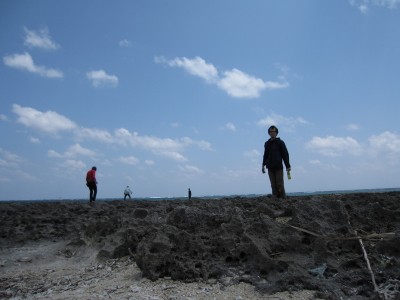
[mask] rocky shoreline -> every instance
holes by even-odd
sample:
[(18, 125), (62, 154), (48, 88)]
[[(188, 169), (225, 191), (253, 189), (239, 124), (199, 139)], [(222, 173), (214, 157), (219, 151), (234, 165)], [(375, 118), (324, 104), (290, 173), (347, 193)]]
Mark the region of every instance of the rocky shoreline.
[[(91, 298), (90, 287), (94, 283), (96, 298), (154, 299), (238, 299), (259, 299), (290, 292), (287, 296), (299, 299), (398, 299), (400, 286), (400, 192), (389, 192), (291, 197), (283, 201), (267, 197), (244, 198), (238, 197), (213, 200), (101, 201), (92, 206), (87, 203), (70, 201), (52, 202), (0, 202), (0, 249), (1, 253), (0, 298), (64, 299)], [(152, 287), (147, 290), (139, 285), (146, 283)], [(244, 290), (244, 294), (234, 289)]]

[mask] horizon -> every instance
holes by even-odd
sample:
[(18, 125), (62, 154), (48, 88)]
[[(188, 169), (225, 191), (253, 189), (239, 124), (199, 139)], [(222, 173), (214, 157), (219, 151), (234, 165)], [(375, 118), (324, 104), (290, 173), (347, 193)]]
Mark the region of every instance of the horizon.
[(142, 198), (185, 194), (188, 187), (205, 195), (244, 194), (270, 194), (269, 176), (261, 173), (264, 142), (268, 139), (267, 128), (275, 124), (290, 154), (292, 180), (285, 179), (286, 193), (313, 191), (380, 189), (400, 184), (400, 124), (398, 120), (400, 89), (398, 82), (400, 66), (400, 0), (287, 1), (257, 0), (248, 3), (225, 0), (193, 2), (152, 0), (148, 1), (54, 1), (0, 0), (0, 136), (0, 199), (83, 199), (89, 197), (85, 181), (86, 171), (97, 165), (98, 199), (111, 198), (122, 193), (128, 184), (136, 196)]
[[(287, 193), (287, 197), (297, 197), (315, 195), (345, 194), (370, 193), (400, 192), (400, 187), (393, 188), (367, 189), (345, 190), (314, 191), (294, 192)], [(185, 200), (189, 197), (185, 196), (169, 196), (161, 197), (157, 196), (141, 197), (136, 197), (132, 196), (132, 198), (125, 200), (123, 196), (118, 197), (102, 198), (97, 198), (96, 201), (137, 201), (150, 200), (154, 201), (161, 200)], [(259, 197), (267, 196), (268, 197), (273, 196), (269, 193), (265, 194), (237, 194), (215, 195), (198, 195), (192, 196), (192, 200), (200, 199), (201, 200), (209, 200), (225, 198), (240, 197), (244, 198)], [(25, 202), (48, 201), (79, 201), (86, 202), (89, 200), (86, 198), (60, 198), (56, 199), (14, 199), (0, 200), (0, 202), (17, 202), (21, 201)]]

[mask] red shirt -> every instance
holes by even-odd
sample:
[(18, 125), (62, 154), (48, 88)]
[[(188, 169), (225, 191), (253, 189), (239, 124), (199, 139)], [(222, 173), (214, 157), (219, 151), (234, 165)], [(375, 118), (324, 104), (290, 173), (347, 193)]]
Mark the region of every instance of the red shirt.
[(96, 170), (90, 170), (87, 172), (86, 181), (89, 182), (96, 182)]

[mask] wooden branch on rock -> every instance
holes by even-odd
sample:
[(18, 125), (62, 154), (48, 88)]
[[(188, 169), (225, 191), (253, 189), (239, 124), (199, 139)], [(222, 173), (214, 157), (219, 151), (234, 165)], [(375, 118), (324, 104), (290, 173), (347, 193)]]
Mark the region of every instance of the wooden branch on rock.
[(285, 224), (288, 226), (299, 231), (318, 237), (326, 239), (335, 240), (357, 240), (361, 238), (364, 239), (378, 239), (380, 240), (386, 238), (394, 237), (396, 233), (395, 232), (385, 233), (375, 233), (364, 235), (357, 235), (349, 237), (331, 236), (327, 236), (316, 233), (309, 230), (288, 224)]

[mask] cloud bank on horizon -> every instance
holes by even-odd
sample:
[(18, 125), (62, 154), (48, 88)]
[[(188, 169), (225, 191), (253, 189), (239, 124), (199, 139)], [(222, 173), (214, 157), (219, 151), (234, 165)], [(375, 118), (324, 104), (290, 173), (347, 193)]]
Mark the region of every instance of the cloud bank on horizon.
[[(395, 53), (400, 49), (398, 25), (400, 0), (349, 0), (347, 4), (331, 5), (333, 17), (343, 17), (343, 24), (334, 25), (327, 23), (323, 4), (314, 3), (314, 17), (302, 12), (304, 5), (296, 4), (299, 14), (295, 17), (284, 4), (260, 3), (244, 6), (236, 3), (227, 15), (223, 26), (217, 27), (219, 4), (208, 20), (201, 19), (204, 8), (185, 3), (176, 10), (167, 6), (159, 13), (146, 4), (125, 3), (123, 8), (113, 7), (115, 17), (104, 25), (97, 19), (90, 27), (80, 15), (70, 27), (56, 21), (58, 15), (46, 15), (41, 23), (36, 20), (42, 5), (54, 6), (50, 2), (31, 4), (32, 16), (26, 16), (17, 5), (9, 3), (8, 7), (17, 17), (13, 19), (3, 11), (0, 16), (10, 29), (7, 34), (1, 34), (3, 63), (0, 72), (0, 83), (4, 90), (1, 94), (0, 131), (4, 138), (0, 146), (0, 200), (17, 199), (32, 199), (85, 198), (87, 192), (83, 183), (85, 171), (93, 165), (98, 166), (99, 198), (117, 197), (125, 185), (132, 186), (137, 196), (181, 196), (190, 187), (197, 195), (270, 193), (268, 179), (261, 174), (261, 163), (267, 128), (271, 125), (279, 126), (279, 135), (287, 144), (291, 157), (293, 180), (287, 183), (288, 192), (345, 189), (397, 187), (400, 161), (400, 135), (396, 114), (400, 92), (396, 80), (400, 61)], [(344, 26), (355, 22), (379, 28), (383, 22), (389, 23), (384, 36), (378, 31), (371, 35), (366, 26), (343, 33)], [(170, 18), (175, 18), (180, 22), (155, 28), (145, 26), (153, 17), (162, 25)], [(111, 8), (108, 4), (98, 4), (98, 17), (105, 16)], [(191, 43), (182, 43), (186, 33), (197, 31), (197, 38)], [(66, 15), (72, 16), (73, 5), (62, 2)], [(289, 15), (299, 27), (281, 23)], [(143, 16), (129, 17), (130, 10), (142, 11)], [(236, 21), (238, 14), (245, 18), (239, 28)], [(224, 44), (212, 46), (223, 34)], [(88, 33), (92, 36), (92, 41), (84, 40)], [(238, 44), (237, 36), (243, 36), (243, 42)], [(103, 32), (94, 29), (96, 22)], [(243, 9), (252, 13), (242, 16)], [(262, 15), (261, 7), (268, 13)], [(376, 45), (370, 50), (366, 45)]]

